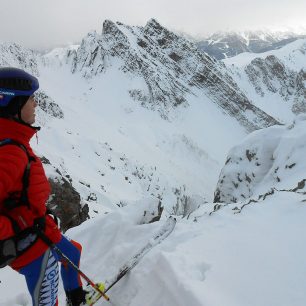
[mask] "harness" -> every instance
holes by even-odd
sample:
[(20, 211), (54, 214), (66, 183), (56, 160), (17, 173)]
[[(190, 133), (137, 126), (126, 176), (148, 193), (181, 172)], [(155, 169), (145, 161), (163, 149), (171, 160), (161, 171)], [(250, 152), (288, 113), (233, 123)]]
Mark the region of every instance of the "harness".
[[(39, 237), (39, 233), (44, 232), (45, 226), (45, 216), (40, 217), (35, 219), (33, 226), (21, 231), (16, 221), (12, 217), (4, 213), (0, 213), (7, 217), (11, 222), (15, 234), (14, 236), (4, 240), (0, 240), (0, 268), (4, 267), (9, 264), (15, 259), (21, 255), (25, 252), (32, 246), (33, 246)], [(14, 140), (10, 139), (5, 139), (0, 142), (0, 147), (7, 145), (16, 145), (24, 151), (28, 158), (28, 162), (26, 166), (23, 174), (22, 181), (23, 187), (21, 191), (20, 196), (16, 197), (17, 196), (12, 195), (3, 201), (3, 206), (8, 210), (12, 210), (25, 204), (30, 210), (30, 203), (28, 197), (28, 192), (30, 172), (31, 164), (36, 159), (30, 155), (25, 146), (18, 142)], [(52, 215), (57, 225), (58, 221), (57, 219), (47, 207), (46, 214)], [(22, 247), (23, 244), (26, 247)]]

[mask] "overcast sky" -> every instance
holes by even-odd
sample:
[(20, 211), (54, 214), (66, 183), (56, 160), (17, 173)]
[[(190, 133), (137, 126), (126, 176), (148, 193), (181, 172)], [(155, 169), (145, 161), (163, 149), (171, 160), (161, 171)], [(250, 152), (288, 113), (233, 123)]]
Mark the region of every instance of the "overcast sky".
[(26, 47), (42, 49), (79, 42), (89, 31), (94, 30), (101, 34), (103, 20), (108, 19), (115, 21), (120, 21), (126, 24), (144, 26), (149, 19), (154, 18), (164, 26), (171, 30), (183, 31), (192, 35), (200, 35), (220, 30), (239, 29), (254, 29), (264, 27), (297, 27), (301, 26), (306, 28), (306, 0), (184, 0), (56, 0), (0, 0), (1, 15), (0, 22), (0, 41), (16, 42)]

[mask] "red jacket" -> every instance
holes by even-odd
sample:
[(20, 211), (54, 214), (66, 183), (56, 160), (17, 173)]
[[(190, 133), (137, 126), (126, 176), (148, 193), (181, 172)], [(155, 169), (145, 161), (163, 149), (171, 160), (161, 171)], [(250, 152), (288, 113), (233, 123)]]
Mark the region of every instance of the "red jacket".
[[(34, 128), (4, 118), (0, 118), (0, 140), (8, 138), (12, 139), (24, 145), (27, 149), (30, 155), (35, 158), (35, 161), (31, 162), (28, 192), (28, 198), (30, 205), (30, 210), (35, 218), (44, 216), (46, 212), (46, 202), (50, 193), (50, 186), (44, 171), (41, 161), (33, 152), (29, 142), (37, 130)], [(7, 212), (3, 204), (3, 200), (7, 198), (12, 191), (20, 193), (23, 187), (22, 180), (25, 168), (28, 162), (28, 158), (24, 151), (19, 147), (15, 145), (5, 145), (0, 148), (0, 240), (13, 236), (15, 234), (10, 221), (5, 215)], [(11, 263), (12, 268), (17, 270), (31, 262), (43, 254), (47, 250), (48, 246), (42, 241), (39, 238), (36, 243), (23, 254)], [(45, 234), (55, 243), (59, 242), (62, 236), (52, 217), (47, 216)]]

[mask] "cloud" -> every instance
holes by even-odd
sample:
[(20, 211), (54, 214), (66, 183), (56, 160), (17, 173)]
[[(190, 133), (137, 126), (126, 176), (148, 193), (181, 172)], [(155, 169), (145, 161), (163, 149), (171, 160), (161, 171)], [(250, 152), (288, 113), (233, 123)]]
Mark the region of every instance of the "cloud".
[(261, 27), (296, 26), (302, 25), (306, 26), (304, 15), (306, 8), (306, 0), (258, 0), (254, 1), (244, 0), (191, 0), (187, 1), (175, 0), (80, 0), (13, 0), (7, 1), (1, 0), (0, 37), (2, 41), (16, 42), (28, 47), (42, 49), (78, 42), (92, 29), (101, 32), (103, 21), (109, 19), (132, 25), (138, 25), (143, 26), (149, 19), (154, 18), (170, 29), (182, 31), (192, 34), (203, 34), (214, 31), (232, 29), (253, 29)]

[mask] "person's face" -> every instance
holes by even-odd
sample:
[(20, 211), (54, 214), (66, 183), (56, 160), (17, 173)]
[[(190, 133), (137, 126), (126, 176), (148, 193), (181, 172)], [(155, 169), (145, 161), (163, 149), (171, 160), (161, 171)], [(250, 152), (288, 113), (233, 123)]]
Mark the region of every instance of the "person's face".
[(32, 124), (35, 122), (35, 109), (37, 105), (37, 103), (35, 100), (34, 96), (32, 95), (27, 101), (24, 105), (21, 110), (21, 119), (25, 122), (31, 125)]

